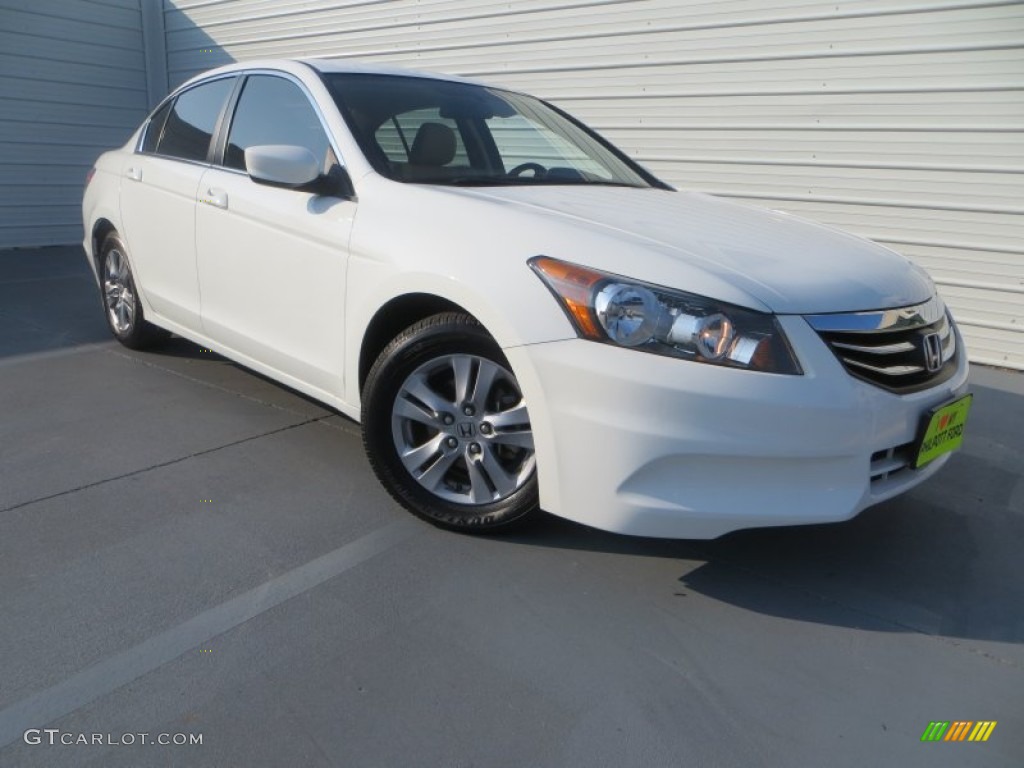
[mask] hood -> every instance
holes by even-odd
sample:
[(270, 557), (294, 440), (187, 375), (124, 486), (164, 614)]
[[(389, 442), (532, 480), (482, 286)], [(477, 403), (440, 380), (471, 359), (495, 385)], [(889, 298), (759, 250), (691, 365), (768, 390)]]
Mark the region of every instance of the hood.
[[(779, 212), (749, 207), (701, 193), (595, 186), (531, 186), (471, 188), (445, 188), (456, 193), (557, 217), (572, 225), (598, 231), (636, 247), (682, 261), (742, 290), (778, 314), (810, 314), (891, 308), (924, 302), (934, 294), (934, 286), (925, 272), (896, 252), (855, 236)], [(644, 259), (631, 258), (628, 269), (611, 269), (629, 277), (684, 290), (687, 286), (670, 284), (656, 273), (658, 258), (645, 267)], [(583, 262), (585, 266), (608, 270), (607, 263)], [(556, 258), (568, 258), (562, 253), (545, 253)]]

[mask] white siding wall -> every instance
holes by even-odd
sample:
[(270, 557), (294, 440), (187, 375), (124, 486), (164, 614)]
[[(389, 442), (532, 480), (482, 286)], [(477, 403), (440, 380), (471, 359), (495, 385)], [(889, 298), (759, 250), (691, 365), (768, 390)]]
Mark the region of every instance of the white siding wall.
[(268, 56), (314, 56), (367, 59), (484, 78), (549, 98), (598, 128), (652, 170), (682, 189), (699, 189), (808, 216), (861, 233), (911, 255), (931, 271), (966, 332), (974, 360), (1024, 368), (1024, 5), (1018, 0), (617, 0), (345, 0), (164, 0), (169, 83), (225, 61)]
[(0, 0), (0, 248), (81, 242), (81, 194), (87, 170), (100, 152), (124, 142), (146, 113), (147, 95), (139, 0)]
[(1024, 2), (1015, 0), (448, 0), (0, 0), (0, 247), (76, 242), (81, 238), (78, 208), (84, 174), (98, 153), (123, 141), (166, 86), (222, 62), (268, 56), (317, 56), (367, 59), (479, 77), (546, 96), (593, 125), (662, 177), (683, 189), (700, 189), (805, 215), (864, 234), (911, 255), (931, 271), (966, 332), (974, 360), (1024, 368)]

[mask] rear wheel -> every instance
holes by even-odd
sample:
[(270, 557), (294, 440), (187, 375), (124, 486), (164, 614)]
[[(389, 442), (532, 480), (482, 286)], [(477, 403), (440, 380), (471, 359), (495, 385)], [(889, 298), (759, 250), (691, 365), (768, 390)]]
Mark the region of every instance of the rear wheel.
[(451, 311), (428, 318), (403, 331), (379, 356), (364, 385), (362, 417), (364, 445), (376, 475), (396, 500), (419, 517), (449, 529), (478, 532), (504, 530), (524, 522), (538, 514), (538, 497), (533, 437), (526, 405), (517, 381), (497, 344), (472, 317)]
[(104, 239), (100, 252), (100, 267), (101, 291), (107, 324), (114, 336), (125, 346), (134, 349), (142, 349), (166, 338), (169, 333), (147, 322), (139, 299), (124, 243), (116, 233), (111, 233)]

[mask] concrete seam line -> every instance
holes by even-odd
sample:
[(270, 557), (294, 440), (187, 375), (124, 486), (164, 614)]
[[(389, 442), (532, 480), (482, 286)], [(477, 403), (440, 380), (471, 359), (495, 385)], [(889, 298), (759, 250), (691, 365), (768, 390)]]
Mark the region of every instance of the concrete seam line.
[(21, 738), (26, 729), (42, 727), (151, 672), (198, 646), (392, 548), (422, 531), (423, 527), (411, 519), (396, 521), (260, 585), (126, 650), (97, 663), (48, 688), (34, 694), (0, 711), (0, 749)]
[(56, 348), (35, 352), (31, 352), (19, 355), (13, 355), (0, 360), (0, 367), (7, 367), (36, 361), (63, 357), (91, 352), (102, 351), (112, 346), (116, 342), (110, 341), (93, 343), (79, 344), (72, 346)]
[(218, 445), (121, 474), (86, 483), (76, 487), (60, 491), (41, 497), (20, 502), (5, 508), (0, 508), (0, 514), (14, 511), (21, 508), (48, 501), (53, 499), (87, 490), (102, 485), (171, 466), (199, 457), (234, 447), (249, 442), (305, 426), (331, 417), (332, 413), (328, 415), (310, 419), (253, 435), (247, 436), (225, 444)]
[[(227, 394), (254, 403), (301, 417), (307, 415), (299, 411), (255, 397), (215, 383), (201, 379), (159, 364), (153, 361), (122, 352), (116, 347), (112, 347), (106, 350), (111, 354), (124, 359), (174, 376), (219, 392)], [(223, 358), (224, 362), (241, 370), (251, 375), (261, 375), (228, 358)], [(330, 415), (335, 413), (319, 402), (315, 404)], [(273, 385), (278, 388), (285, 386), (272, 381)], [(300, 393), (298, 397), (306, 397)]]

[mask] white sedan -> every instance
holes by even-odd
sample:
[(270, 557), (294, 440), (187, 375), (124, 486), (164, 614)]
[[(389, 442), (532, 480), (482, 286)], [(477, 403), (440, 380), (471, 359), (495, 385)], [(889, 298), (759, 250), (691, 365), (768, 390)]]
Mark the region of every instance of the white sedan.
[(929, 277), (904, 257), (863, 239), (790, 216), (672, 189), (580, 122), (549, 104), (524, 94), (450, 77), (305, 59), (236, 64), (199, 75), (166, 98), (124, 146), (97, 159), (84, 195), (85, 251), (98, 280), (110, 329), (123, 344), (136, 349), (175, 332), (361, 420), (367, 456), (382, 483), (400, 504), (432, 523), (456, 530), (501, 531), (545, 511), (609, 531), (651, 536), (708, 538), (741, 528), (844, 520), (927, 479), (961, 442), (970, 400), (964, 342)]

